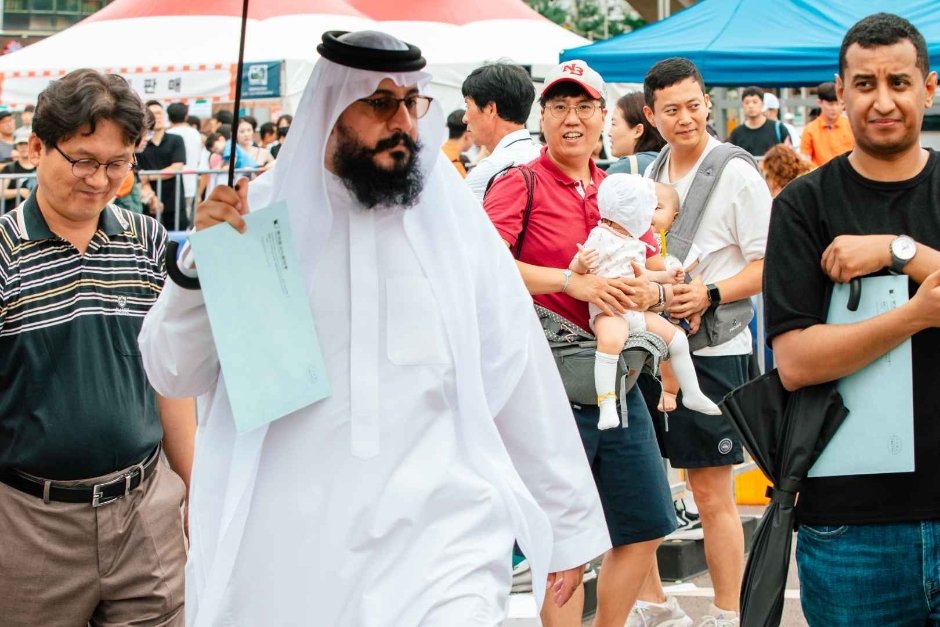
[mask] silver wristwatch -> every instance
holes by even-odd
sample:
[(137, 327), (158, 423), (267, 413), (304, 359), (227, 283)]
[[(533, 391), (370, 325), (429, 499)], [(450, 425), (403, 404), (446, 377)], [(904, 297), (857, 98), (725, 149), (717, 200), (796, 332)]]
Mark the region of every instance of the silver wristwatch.
[(901, 235), (890, 242), (890, 251), (892, 260), (890, 267), (891, 271), (898, 274), (902, 274), (905, 266), (912, 260), (916, 253), (917, 249), (916, 242), (910, 237), (906, 235)]

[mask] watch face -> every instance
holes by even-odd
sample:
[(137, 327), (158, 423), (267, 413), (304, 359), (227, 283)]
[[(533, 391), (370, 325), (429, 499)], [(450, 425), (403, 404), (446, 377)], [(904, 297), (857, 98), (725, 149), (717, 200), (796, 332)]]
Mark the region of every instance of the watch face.
[(892, 242), (892, 253), (897, 257), (903, 260), (908, 260), (912, 259), (916, 252), (916, 243), (912, 239), (905, 237), (900, 237)]

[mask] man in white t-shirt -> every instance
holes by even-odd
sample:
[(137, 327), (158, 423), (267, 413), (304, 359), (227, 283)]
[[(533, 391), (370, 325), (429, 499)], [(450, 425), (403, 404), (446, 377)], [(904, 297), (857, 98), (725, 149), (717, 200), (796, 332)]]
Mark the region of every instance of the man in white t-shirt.
[[(189, 170), (195, 170), (199, 164), (199, 160), (203, 147), (201, 135), (198, 131), (187, 123), (188, 111), (188, 105), (178, 102), (170, 104), (167, 108), (167, 116), (171, 125), (166, 132), (180, 136), (183, 140), (185, 146), (186, 158), (184, 169)], [(185, 204), (187, 216), (192, 217), (193, 200), (196, 194), (197, 184), (197, 175), (189, 174), (182, 177), (184, 190)]]
[(522, 66), (501, 62), (483, 66), (471, 72), (462, 85), (462, 91), (466, 105), (465, 121), (476, 145), (487, 150), (489, 154), (475, 165), (467, 175), (466, 182), (481, 203), (490, 182), (495, 175), (512, 165), (525, 164), (539, 157), (541, 146), (533, 140), (525, 126), (535, 98), (535, 91), (530, 75)]
[[(708, 201), (693, 242), (703, 253), (699, 265), (690, 272), (692, 283), (674, 287), (675, 297), (669, 304), (670, 315), (682, 319), (725, 303), (746, 299), (760, 293), (772, 198), (759, 172), (747, 161), (735, 157), (724, 168)], [(736, 627), (744, 557), (744, 534), (731, 489), (732, 464), (743, 462), (742, 445), (723, 416), (709, 416), (683, 408), (680, 401), (678, 409), (670, 413), (669, 428), (662, 440), (672, 467), (686, 469), (702, 521), (709, 571), (715, 589), (715, 599), (702, 625)], [(690, 60), (674, 57), (653, 65), (645, 79), (646, 116), (667, 141), (669, 152), (656, 180), (675, 186), (683, 205), (706, 154), (722, 144), (708, 135), (705, 128), (709, 101), (701, 74)], [(714, 403), (748, 380), (748, 368), (753, 339), (747, 327), (727, 342), (695, 351), (693, 359), (702, 390)], [(653, 572), (640, 598), (646, 603), (638, 608), (646, 625), (670, 624), (668, 613), (677, 611), (674, 599), (666, 599), (657, 572)], [(654, 163), (646, 172), (653, 176)]]

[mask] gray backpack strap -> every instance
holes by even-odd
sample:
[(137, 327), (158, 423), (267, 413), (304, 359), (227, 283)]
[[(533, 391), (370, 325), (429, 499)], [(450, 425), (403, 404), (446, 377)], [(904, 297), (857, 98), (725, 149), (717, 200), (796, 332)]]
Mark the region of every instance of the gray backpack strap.
[(670, 150), (668, 144), (661, 149), (661, 150), (649, 168), (650, 174), (649, 178), (655, 181), (660, 181), (660, 176), (667, 160)]
[(627, 158), (630, 165), (630, 174), (638, 175), (643, 177), (643, 172), (639, 172), (639, 166), (637, 157), (634, 155), (629, 155)]
[[(748, 162), (760, 173), (760, 168), (753, 156), (742, 148), (727, 143), (723, 143), (708, 154), (701, 164), (693, 180), (674, 225), (667, 234), (667, 246), (670, 253), (680, 260), (685, 259), (692, 245), (693, 240), (702, 220), (706, 206), (726, 165), (734, 158), (739, 158)], [(656, 162), (662, 157), (662, 152)]]

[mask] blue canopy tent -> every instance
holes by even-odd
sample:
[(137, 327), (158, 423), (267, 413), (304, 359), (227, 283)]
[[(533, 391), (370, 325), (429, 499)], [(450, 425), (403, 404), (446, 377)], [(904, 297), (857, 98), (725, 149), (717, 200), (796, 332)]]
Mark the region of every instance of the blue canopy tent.
[(831, 80), (838, 69), (838, 54), (842, 39), (849, 28), (863, 17), (887, 9), (909, 20), (921, 31), (928, 43), (932, 66), (940, 62), (940, 15), (936, 0), (900, 0), (891, 4), (879, 0), (702, 0), (696, 4), (667, 19), (602, 42), (563, 51), (560, 60), (583, 59), (609, 82), (641, 83), (648, 69), (657, 62), (668, 57), (683, 56), (695, 62), (709, 85), (729, 87), (751, 85), (794, 87), (812, 85)]

